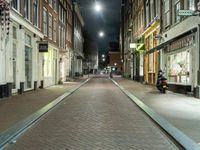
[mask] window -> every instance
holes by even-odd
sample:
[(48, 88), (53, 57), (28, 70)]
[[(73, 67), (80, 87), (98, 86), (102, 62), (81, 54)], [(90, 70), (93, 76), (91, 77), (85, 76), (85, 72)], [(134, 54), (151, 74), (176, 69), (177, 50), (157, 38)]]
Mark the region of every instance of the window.
[(61, 47), (61, 28), (59, 24), (59, 47)]
[(195, 0), (188, 0), (188, 9), (191, 10), (195, 10)]
[(180, 18), (181, 19), (179, 15), (178, 17), (178, 12), (180, 9), (180, 1), (178, 1), (175, 5), (174, 7), (175, 11), (174, 12), (175, 16), (173, 17), (175, 17), (174, 21), (176, 22), (174, 23), (180, 22)]
[(169, 82), (176, 83), (189, 84), (190, 80), (190, 52), (188, 51), (184, 51), (175, 54), (169, 55), (167, 58), (167, 70), (168, 78)]
[(54, 28), (53, 37), (54, 42), (56, 42), (56, 36), (57, 38), (56, 29), (57, 28), (56, 24), (57, 26), (56, 19), (54, 19), (54, 23), (53, 28)]
[(30, 20), (30, 0), (25, 0), (24, 3), (24, 17), (29, 20)]
[(56, 0), (53, 0), (53, 8), (57, 13), (57, 4)]
[(13, 39), (17, 39), (17, 29), (14, 25), (13, 28)]
[(149, 5), (148, 1), (146, 1), (146, 22), (148, 25), (150, 21), (149, 18), (150, 18)]
[(19, 2), (21, 1), (17, 0), (12, 0), (12, 6), (15, 10), (19, 11), (19, 9), (20, 3)]
[(165, 0), (164, 3), (165, 8), (164, 11), (164, 17), (165, 23), (165, 27), (168, 27), (170, 24), (170, 1), (169, 0)]
[(46, 37), (47, 35), (47, 12), (46, 8), (43, 8), (43, 32)]
[(13, 66), (13, 81), (12, 88), (15, 89), (16, 89), (16, 79), (17, 65), (17, 29), (14, 25), (12, 29), (13, 29), (13, 49), (12, 54), (13, 54), (12, 58)]
[(50, 40), (51, 38), (52, 40), (52, 16), (53, 15), (49, 14), (49, 36), (48, 34)]
[(25, 34), (25, 44), (29, 46), (33, 45), (32, 44), (31, 40), (31, 36), (27, 34)]
[(59, 19), (61, 22), (61, 6), (59, 4)]
[(33, 11), (34, 15), (33, 18), (34, 16), (34, 25), (38, 26), (38, 18), (39, 8), (39, 4), (38, 0), (34, 0), (34, 5), (33, 3), (34, 7), (33, 5), (34, 8), (33, 9), (34, 13)]
[(52, 0), (49, 0), (49, 4), (52, 8)]
[(156, 7), (154, 7), (154, 0), (151, 0), (151, 6), (150, 4), (151, 10), (150, 8), (151, 12), (151, 20), (153, 20), (155, 16), (155, 11)]
[(65, 47), (66, 45), (66, 35), (65, 28), (63, 28), (63, 48), (67, 48)]

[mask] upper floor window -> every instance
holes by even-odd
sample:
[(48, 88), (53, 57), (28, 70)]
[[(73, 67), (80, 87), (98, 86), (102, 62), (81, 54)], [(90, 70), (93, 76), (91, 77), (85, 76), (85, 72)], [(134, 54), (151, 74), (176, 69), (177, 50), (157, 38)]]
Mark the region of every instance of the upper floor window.
[(49, 39), (52, 39), (52, 32), (53, 34), (52, 29), (52, 22), (53, 24), (52, 16), (53, 15), (49, 14)]
[(168, 27), (170, 24), (170, 1), (169, 0), (165, 0), (164, 3), (164, 8), (165, 6), (164, 11), (164, 17), (165, 27)]
[(57, 13), (57, 1), (55, 0), (53, 0), (53, 8)]
[(151, 0), (150, 3), (150, 10), (151, 18), (151, 22), (153, 20), (155, 16), (155, 12), (156, 8), (154, 5), (154, 0)]
[(39, 8), (39, 4), (38, 0), (34, 0), (34, 7), (33, 12), (34, 10), (33, 14), (34, 12), (34, 25), (38, 26), (38, 21), (39, 23), (38, 18)]
[(12, 4), (11, 2), (13, 9), (14, 7), (14, 9), (19, 11), (20, 4), (20, 0), (12, 0)]
[(29, 20), (30, 20), (30, 0), (24, 0), (24, 17)]
[(46, 37), (47, 35), (47, 12), (46, 8), (43, 8), (43, 32)]
[(188, 9), (191, 10), (195, 10), (195, 0), (188, 0)]
[(175, 23), (179, 22), (181, 18), (178, 14), (179, 9), (180, 11), (181, 5), (180, 1), (179, 0), (176, 4), (175, 2), (174, 9), (174, 16), (175, 14), (174, 19)]
[(52, 4), (53, 0), (49, 0), (49, 5), (52, 6), (54, 6)]
[(146, 9), (145, 7), (146, 11), (146, 23), (149, 24), (150, 20), (150, 13), (149, 9), (150, 11), (149, 6), (149, 1), (147, 0), (146, 3)]
[(57, 34), (56, 35), (57, 23), (55, 18), (54, 17), (53, 28), (54, 28), (53, 31), (53, 38), (54, 42), (56, 42)]

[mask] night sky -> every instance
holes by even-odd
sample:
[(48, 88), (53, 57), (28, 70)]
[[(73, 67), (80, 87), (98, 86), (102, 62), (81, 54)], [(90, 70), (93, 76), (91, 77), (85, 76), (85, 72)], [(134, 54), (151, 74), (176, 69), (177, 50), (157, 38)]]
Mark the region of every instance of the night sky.
[[(76, 1), (80, 4), (81, 12), (85, 22), (85, 30), (97, 41), (98, 45), (99, 52), (102, 53), (106, 52), (108, 48), (108, 43), (111, 41), (117, 41), (119, 36), (120, 24), (120, 16), (121, 0), (78, 0)], [(94, 7), (95, 1), (101, 4), (103, 9), (101, 12), (95, 12)], [(98, 32), (100, 31), (104, 31), (105, 35), (105, 37), (101, 38), (98, 37)]]

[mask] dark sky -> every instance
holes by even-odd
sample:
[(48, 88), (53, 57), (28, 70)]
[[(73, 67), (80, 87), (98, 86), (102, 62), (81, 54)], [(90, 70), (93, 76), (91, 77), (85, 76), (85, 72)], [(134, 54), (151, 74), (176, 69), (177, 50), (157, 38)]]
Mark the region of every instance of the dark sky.
[[(108, 44), (110, 41), (114, 41), (118, 40), (119, 35), (120, 21), (120, 12), (121, 0), (77, 0), (80, 4), (81, 12), (83, 16), (85, 23), (85, 28), (88, 33), (94, 38), (97, 40), (100, 53), (102, 53), (106, 52), (108, 48)], [(104, 9), (100, 12), (95, 12), (94, 7), (95, 2), (97, 2), (101, 4), (103, 8)], [(102, 30), (105, 34), (105, 37), (103, 38), (99, 38), (98, 36), (98, 32)]]

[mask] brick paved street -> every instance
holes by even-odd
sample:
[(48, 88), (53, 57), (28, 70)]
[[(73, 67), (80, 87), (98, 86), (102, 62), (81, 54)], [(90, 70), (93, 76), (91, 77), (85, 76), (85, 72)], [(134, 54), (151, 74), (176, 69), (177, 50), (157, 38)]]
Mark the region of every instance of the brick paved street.
[(53, 150), (57, 149), (62, 150), (133, 150), (141, 149), (158, 150), (169, 150), (178, 149), (143, 112), (132, 102), (107, 78), (94, 78), (79, 90), (69, 97), (58, 107), (52, 111), (20, 137), (17, 140), (15, 144), (10, 145), (5, 149), (16, 150)]
[(86, 79), (83, 78), (82, 79), (78, 79), (74, 82), (65, 83), (64, 85), (58, 85), (52, 86), (48, 88), (43, 89), (39, 89), (36, 91), (32, 91), (26, 92), (21, 95), (16, 95), (12, 97), (4, 99), (0, 99), (0, 132), (1, 132), (11, 127), (18, 122), (24, 119), (36, 111), (40, 109), (70, 89), (74, 88)]
[(188, 136), (198, 143), (200, 143), (200, 132), (196, 132), (200, 130), (200, 103), (199, 99), (187, 95), (175, 93), (169, 91), (168, 90), (166, 94), (161, 94), (154, 86), (144, 85), (138, 82), (133, 81), (122, 78), (114, 78), (118, 83), (137, 97), (147, 105), (167, 120), (173, 125)]

